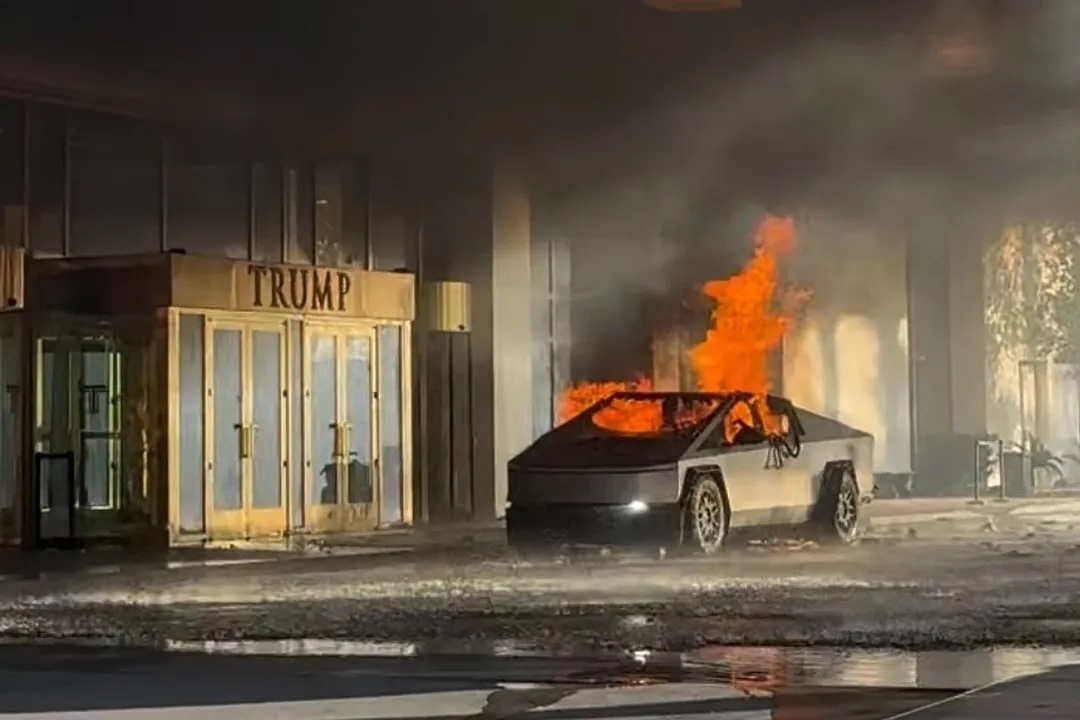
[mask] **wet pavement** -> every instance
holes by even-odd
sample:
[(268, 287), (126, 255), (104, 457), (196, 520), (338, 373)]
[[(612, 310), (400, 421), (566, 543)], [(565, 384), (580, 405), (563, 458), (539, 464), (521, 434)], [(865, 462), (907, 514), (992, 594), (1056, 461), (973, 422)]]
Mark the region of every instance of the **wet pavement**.
[(547, 717), (554, 719), (634, 717), (831, 720), (836, 717), (881, 720), (946, 700), (972, 689), (1033, 675), (1078, 660), (1079, 652), (1058, 648), (1008, 648), (961, 652), (918, 653), (785, 648), (708, 647), (688, 654), (639, 651), (578, 656), (545, 656), (504, 646), (498, 653), (468, 653), (318, 641), (280, 643), (237, 643), (152, 650), (64, 645), (0, 646), (0, 717), (44, 718), (51, 717), (114, 717), (117, 710), (137, 710), (140, 717), (402, 718), (407, 717)]
[[(266, 678), (273, 674), (275, 703), (302, 703), (281, 717), (511, 717), (531, 702), (552, 718), (614, 717), (595, 693), (602, 687), (680, 686), (648, 697), (638, 716), (686, 716), (722, 710), (733, 718), (881, 718), (954, 696), (968, 689), (1079, 660), (1080, 610), (1080, 533), (1071, 511), (1033, 512), (1019, 505), (951, 519), (926, 512), (917, 523), (900, 512), (879, 515), (865, 543), (850, 549), (823, 548), (794, 540), (732, 544), (730, 551), (715, 557), (671, 557), (626, 553), (571, 552), (523, 559), (483, 533), (468, 543), (391, 541), (281, 553), (216, 554), (155, 564), (115, 564), (110, 571), (41, 573), (10, 577), (0, 583), (0, 671), (0, 716), (12, 702), (26, 712), (62, 712), (56, 697), (27, 701), (21, 689), (48, 683), (36, 674), (51, 674), (90, 706), (105, 703), (137, 674), (140, 702), (206, 716), (208, 707), (228, 706), (237, 715), (265, 713)], [(534, 698), (506, 684), (540, 685)], [(379, 684), (400, 689), (392, 703)], [(200, 692), (178, 693), (175, 678)], [(231, 675), (250, 678), (230, 686)]]
[(110, 637), (139, 642), (318, 637), (391, 641), (463, 641), (493, 638), (531, 643), (548, 651), (577, 646), (591, 650), (639, 646), (682, 651), (708, 644), (837, 645), (923, 649), (984, 645), (1080, 642), (1080, 609), (1072, 600), (1080, 590), (1080, 543), (1062, 538), (1013, 539), (998, 537), (964, 544), (914, 538), (841, 550), (791, 544), (746, 547), (717, 557), (660, 560), (636, 555), (586, 556), (526, 562), (509, 555), (469, 557), (449, 550), (417, 557), (331, 556), (319, 559), (70, 577), (0, 583), (0, 638)]

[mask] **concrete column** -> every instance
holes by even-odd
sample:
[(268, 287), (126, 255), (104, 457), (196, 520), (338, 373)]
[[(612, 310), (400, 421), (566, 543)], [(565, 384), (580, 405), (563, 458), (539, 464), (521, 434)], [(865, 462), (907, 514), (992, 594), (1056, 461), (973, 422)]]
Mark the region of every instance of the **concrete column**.
[(951, 374), (950, 345), (950, 294), (948, 288), (948, 266), (947, 239), (943, 239), (933, 227), (917, 226), (908, 246), (908, 303), (911, 376), (913, 399), (913, 428), (917, 455), (926, 449), (922, 446), (928, 438), (948, 433), (952, 427), (950, 390)]
[(675, 392), (685, 389), (682, 374), (685, 350), (682, 329), (676, 326), (670, 326), (654, 331), (651, 343), (652, 361), (652, 382), (655, 390), (667, 392)]
[(492, 180), (492, 216), (490, 302), (491, 319), (492, 417), (493, 502), (496, 518), (504, 514), (507, 485), (507, 462), (531, 442), (534, 434), (533, 355), (531, 208), (528, 188), (518, 168), (507, 162), (496, 162)]
[(985, 246), (977, 236), (956, 238), (950, 245), (948, 268), (950, 350), (952, 431), (957, 433), (982, 435), (986, 432), (986, 354), (987, 350), (983, 258)]

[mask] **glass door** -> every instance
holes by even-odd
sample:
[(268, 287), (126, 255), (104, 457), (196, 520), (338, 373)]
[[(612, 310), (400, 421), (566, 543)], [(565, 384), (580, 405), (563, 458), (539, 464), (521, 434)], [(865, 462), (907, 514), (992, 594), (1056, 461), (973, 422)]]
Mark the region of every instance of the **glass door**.
[(208, 319), (206, 325), (209, 334), (207, 388), (207, 441), (210, 449), (208, 468), (208, 533), (212, 540), (282, 536), (286, 529), (286, 457), (285, 326), (283, 322), (255, 323)]
[(305, 404), (308, 434), (310, 529), (315, 532), (364, 531), (374, 529), (378, 524), (376, 471), (377, 459), (374, 442), (374, 330), (369, 326), (318, 324), (308, 324), (305, 333), (307, 366)]
[[(70, 336), (42, 338), (39, 345), (38, 394), (38, 449), (50, 459), (42, 464), (41, 477), (37, 477), (41, 518), (41, 534), (44, 539), (66, 537), (74, 529), (79, 537), (104, 537), (122, 532), (121, 520), (118, 514), (120, 489), (121, 356), (111, 338), (105, 336), (87, 337)], [(63, 453), (72, 453), (72, 461), (61, 461)], [(70, 516), (72, 508), (77, 513), (73, 523)]]
[(346, 529), (371, 530), (378, 525), (378, 513), (376, 507), (377, 458), (374, 445), (374, 394), (373, 359), (374, 338), (371, 329), (364, 331), (351, 331), (343, 337), (344, 379), (342, 406), (342, 425), (345, 468)]

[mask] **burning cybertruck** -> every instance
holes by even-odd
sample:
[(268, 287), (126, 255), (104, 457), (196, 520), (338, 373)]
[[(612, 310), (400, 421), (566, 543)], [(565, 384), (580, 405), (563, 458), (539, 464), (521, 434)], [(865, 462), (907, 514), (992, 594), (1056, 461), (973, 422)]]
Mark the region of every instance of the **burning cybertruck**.
[(506, 521), (509, 545), (521, 549), (576, 545), (643, 545), (663, 549), (680, 547), (706, 553), (718, 552), (732, 529), (803, 526), (816, 541), (845, 545), (856, 542), (861, 532), (861, 506), (872, 498), (873, 436), (826, 417), (797, 408), (786, 398), (740, 394), (625, 392), (610, 396), (544, 435), (510, 461)]

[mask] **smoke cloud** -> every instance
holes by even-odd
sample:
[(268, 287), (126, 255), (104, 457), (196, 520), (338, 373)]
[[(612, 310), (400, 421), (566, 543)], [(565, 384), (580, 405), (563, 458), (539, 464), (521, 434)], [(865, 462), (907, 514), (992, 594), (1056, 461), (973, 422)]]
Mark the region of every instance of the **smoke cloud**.
[[(1059, 212), (1074, 182), (1080, 131), (1074, 97), (1080, 75), (1080, 4), (1066, 0), (910, 3), (904, 8), (857, 14), (850, 3), (819, 2), (821, 9), (838, 8), (834, 16), (793, 29), (749, 0), (742, 10), (714, 16), (657, 20), (676, 46), (692, 22), (716, 26), (716, 47), (699, 55), (678, 83), (651, 97), (645, 109), (610, 120), (600, 132), (574, 141), (571, 152), (550, 149), (546, 169), (551, 184), (548, 231), (572, 244), (574, 304), (586, 310), (574, 314), (575, 356), (620, 354), (613, 331), (646, 318), (657, 303), (681, 302), (705, 280), (732, 274), (750, 255), (749, 231), (764, 211), (837, 213), (890, 235), (965, 215), (984, 221), (1017, 214)], [(735, 32), (756, 39), (725, 47)]]

